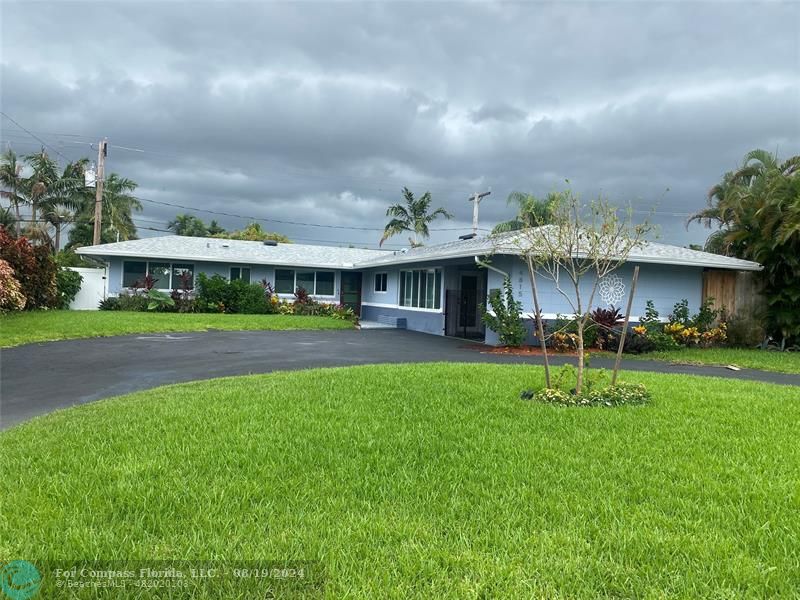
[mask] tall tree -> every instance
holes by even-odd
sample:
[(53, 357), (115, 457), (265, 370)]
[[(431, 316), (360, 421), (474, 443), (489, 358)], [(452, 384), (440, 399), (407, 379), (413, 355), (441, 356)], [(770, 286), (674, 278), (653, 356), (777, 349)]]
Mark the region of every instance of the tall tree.
[(782, 162), (776, 155), (763, 150), (754, 150), (745, 155), (742, 165), (737, 170), (726, 173), (721, 182), (712, 187), (708, 194), (708, 206), (691, 217), (688, 222), (697, 221), (709, 227), (717, 227), (705, 244), (707, 250), (758, 262), (765, 266), (760, 275), (764, 284), (764, 293), (767, 300), (767, 325), (771, 333), (780, 337), (783, 341), (800, 339), (800, 311), (796, 310), (800, 299), (800, 156), (794, 156)]
[(517, 214), (513, 219), (497, 224), (492, 230), (492, 234), (521, 230), (527, 227), (537, 226), (549, 224), (552, 220), (553, 206), (559, 200), (560, 194), (553, 192), (549, 193), (545, 199), (540, 199), (531, 194), (514, 191), (507, 196), (507, 205), (517, 207)]
[[(137, 231), (133, 218), (133, 213), (141, 211), (143, 207), (141, 203), (133, 194), (137, 186), (135, 182), (129, 179), (122, 177), (113, 172), (106, 177), (103, 193), (101, 243), (105, 243), (136, 239)], [(68, 248), (91, 245), (94, 219), (94, 195), (83, 195), (80, 208), (76, 211), (74, 225), (69, 235)]]
[(413, 235), (409, 240), (413, 248), (422, 245), (421, 238), (426, 239), (430, 236), (429, 225), (440, 216), (449, 219), (453, 216), (441, 207), (429, 213), (432, 200), (430, 192), (426, 192), (416, 200), (413, 193), (405, 186), (402, 191), (405, 204), (394, 204), (387, 209), (386, 216), (393, 217), (385, 227), (383, 235), (380, 241), (380, 245), (393, 236), (409, 230)]
[(209, 236), (213, 236), (226, 233), (226, 230), (221, 226), (220, 226), (216, 220), (212, 220), (209, 224), (207, 228), (207, 233)]
[(15, 224), (16, 236), (19, 237), (21, 232), (21, 217), (20, 206), (28, 203), (28, 198), (24, 195), (25, 179), (22, 175), (23, 163), (19, 161), (15, 152), (10, 148), (0, 156), (0, 183), (5, 189), (0, 192), (0, 197), (4, 198), (9, 200), (9, 207), (14, 209)]
[(230, 231), (210, 236), (216, 238), (250, 241), (265, 241), (270, 240), (282, 243), (291, 243), (291, 240), (286, 236), (282, 234), (263, 230), (259, 223), (250, 223), (244, 229), (237, 231)]
[(177, 235), (182, 236), (205, 237), (209, 234), (208, 229), (202, 220), (193, 215), (187, 214), (180, 214), (167, 224), (167, 228), (172, 231)]

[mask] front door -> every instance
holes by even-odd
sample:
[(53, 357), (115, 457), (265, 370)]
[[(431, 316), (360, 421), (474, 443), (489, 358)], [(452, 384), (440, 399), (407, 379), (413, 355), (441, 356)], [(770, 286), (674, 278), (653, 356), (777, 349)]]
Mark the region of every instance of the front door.
[(462, 274), (460, 287), (461, 293), (459, 312), (459, 326), (465, 334), (472, 332), (477, 325), (478, 319), (478, 275), (468, 274)]
[(340, 303), (353, 309), (356, 315), (360, 316), (361, 298), (361, 292), (362, 274), (359, 272), (341, 271), (340, 299)]

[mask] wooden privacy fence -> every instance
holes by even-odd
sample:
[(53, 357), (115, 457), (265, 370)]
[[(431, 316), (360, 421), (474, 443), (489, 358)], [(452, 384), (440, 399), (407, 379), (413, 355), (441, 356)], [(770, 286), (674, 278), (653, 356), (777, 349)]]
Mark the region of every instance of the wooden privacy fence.
[(753, 316), (762, 311), (765, 305), (765, 299), (761, 293), (761, 287), (755, 272), (746, 271), (706, 270), (703, 274), (703, 283), (702, 298), (703, 302), (710, 298), (714, 299), (714, 308), (724, 308), (729, 315), (742, 315)]

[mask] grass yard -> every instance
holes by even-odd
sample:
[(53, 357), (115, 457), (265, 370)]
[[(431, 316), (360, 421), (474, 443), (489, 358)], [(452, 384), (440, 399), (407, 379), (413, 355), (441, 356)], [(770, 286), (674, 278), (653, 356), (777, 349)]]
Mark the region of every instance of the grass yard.
[[(543, 383), (540, 368), (512, 365), (432, 364), (343, 368), (231, 378), (171, 386), (66, 410), (0, 433), (0, 556), (37, 561), (94, 557), (127, 561), (138, 559), (317, 560), (324, 571), (325, 598), (795, 598), (800, 585), (800, 447), (800, 388), (737, 381), (641, 373), (625, 373), (625, 381), (646, 383), (655, 396), (650, 406), (615, 408), (563, 408), (518, 400), (519, 390)], [(240, 590), (257, 582), (240, 582), (207, 597), (257, 597)]]
[(800, 374), (800, 352), (781, 352), (733, 348), (683, 348), (678, 350), (654, 352), (640, 355), (625, 354), (624, 359), (657, 360), (684, 364), (719, 365), (734, 365), (745, 368), (788, 373)]
[(0, 316), (0, 347), (8, 347), (27, 343), (67, 339), (110, 336), (140, 333), (156, 333), (202, 331), (210, 329), (229, 330), (297, 330), (352, 329), (351, 322), (326, 317), (283, 315), (251, 315), (137, 312), (107, 311), (64, 311), (56, 310), (13, 313)]

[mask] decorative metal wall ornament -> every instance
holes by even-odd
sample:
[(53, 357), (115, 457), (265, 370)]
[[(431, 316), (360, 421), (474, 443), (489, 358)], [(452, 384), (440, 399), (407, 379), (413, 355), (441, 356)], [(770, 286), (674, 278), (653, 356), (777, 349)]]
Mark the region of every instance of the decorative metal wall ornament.
[(614, 273), (601, 279), (598, 285), (599, 294), (601, 299), (606, 302), (609, 306), (615, 306), (622, 300), (625, 295), (625, 285), (620, 277)]

